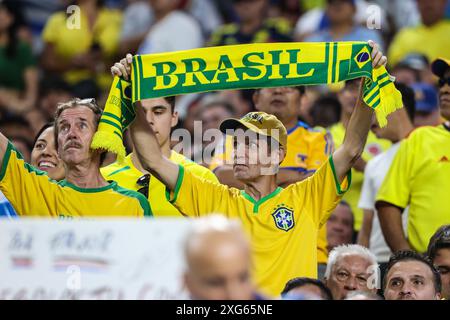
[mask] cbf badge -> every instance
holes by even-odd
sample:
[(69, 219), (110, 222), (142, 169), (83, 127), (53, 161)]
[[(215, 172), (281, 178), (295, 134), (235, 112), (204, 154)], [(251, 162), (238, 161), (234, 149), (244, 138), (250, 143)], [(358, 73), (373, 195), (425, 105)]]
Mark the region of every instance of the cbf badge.
[(292, 209), (287, 207), (282, 204), (278, 206), (272, 214), (276, 227), (282, 230), (287, 231), (288, 231), (294, 227), (294, 213)]

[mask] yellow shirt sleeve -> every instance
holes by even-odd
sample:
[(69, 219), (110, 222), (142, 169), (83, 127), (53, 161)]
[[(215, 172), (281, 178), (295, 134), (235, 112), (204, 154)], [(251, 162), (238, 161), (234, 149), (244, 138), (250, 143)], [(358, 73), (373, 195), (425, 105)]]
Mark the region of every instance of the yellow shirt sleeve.
[(340, 183), (337, 176), (334, 167), (333, 158), (331, 155), (328, 160), (323, 164), (315, 174), (305, 180), (292, 185), (290, 187), (294, 188), (295, 197), (303, 204), (303, 208), (305, 208), (305, 212), (309, 212), (314, 222), (320, 227), (325, 224), (331, 213), (337, 205), (346, 191), (347, 191), (351, 183), (351, 170), (348, 172), (346, 177), (342, 183)]
[(184, 216), (200, 216), (212, 213), (221, 213), (229, 216), (230, 214), (227, 208), (231, 194), (231, 189), (224, 185), (206, 180), (196, 176), (188, 170), (185, 170), (183, 166), (179, 165), (179, 172), (176, 185), (173, 191), (166, 190), (166, 197)]
[(306, 160), (306, 167), (309, 172), (318, 170), (324, 162), (325, 163), (334, 150), (333, 141), (331, 134), (327, 131), (326, 131), (316, 135), (310, 144), (310, 154)]
[(413, 169), (413, 164), (412, 160), (415, 156), (414, 148), (411, 147), (413, 143), (412, 139), (405, 139), (401, 143), (388, 172), (381, 186), (375, 201), (382, 201), (390, 203), (401, 208), (406, 208), (409, 202), (410, 194), (411, 191), (410, 186)]
[(55, 43), (59, 37), (60, 29), (65, 27), (64, 22), (65, 21), (64, 16), (62, 13), (56, 13), (52, 15), (51, 15), (46, 24), (42, 33), (42, 38), (44, 42), (53, 43)]
[(7, 148), (4, 156), (0, 173), (0, 189), (19, 215), (33, 214), (35, 212), (41, 212), (49, 210), (39, 210), (40, 208), (45, 207), (47, 203), (54, 203), (56, 200), (52, 191), (53, 186), (45, 172), (39, 170), (30, 165), (23, 160), (21, 155), (9, 141)]

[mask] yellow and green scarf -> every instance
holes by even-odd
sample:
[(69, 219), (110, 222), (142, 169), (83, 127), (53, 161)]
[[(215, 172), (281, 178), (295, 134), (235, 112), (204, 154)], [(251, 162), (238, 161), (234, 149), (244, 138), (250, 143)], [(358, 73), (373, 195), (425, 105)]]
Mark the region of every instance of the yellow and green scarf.
[(119, 162), (126, 156), (122, 140), (124, 131), (134, 118), (134, 103), (141, 100), (183, 94), (221, 90), (306, 85), (330, 84), (362, 77), (366, 78), (364, 86), (363, 99), (368, 106), (374, 109), (380, 126), (386, 126), (386, 116), (402, 106), (401, 93), (394, 87), (393, 80), (384, 67), (372, 69), (371, 48), (366, 42), (324, 42), (320, 43), (270, 43), (239, 45), (205, 48), (173, 52), (133, 56), (131, 83), (115, 77), (98, 130), (92, 142), (93, 149), (101, 148), (117, 154)]

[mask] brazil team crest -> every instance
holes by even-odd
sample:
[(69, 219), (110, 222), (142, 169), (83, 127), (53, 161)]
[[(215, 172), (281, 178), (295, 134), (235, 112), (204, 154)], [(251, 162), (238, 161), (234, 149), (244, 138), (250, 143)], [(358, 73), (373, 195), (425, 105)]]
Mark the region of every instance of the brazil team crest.
[(295, 223), (294, 220), (294, 213), (292, 209), (287, 207), (282, 204), (278, 206), (272, 214), (276, 227), (282, 230), (287, 231), (288, 231), (293, 228)]

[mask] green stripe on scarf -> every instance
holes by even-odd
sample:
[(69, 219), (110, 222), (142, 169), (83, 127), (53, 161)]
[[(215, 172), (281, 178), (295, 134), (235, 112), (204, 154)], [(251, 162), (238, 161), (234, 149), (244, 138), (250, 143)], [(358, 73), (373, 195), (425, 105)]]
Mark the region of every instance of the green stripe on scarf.
[[(92, 148), (102, 148), (117, 153), (119, 160), (123, 159), (125, 152), (122, 142), (117, 140), (118, 130), (113, 119), (121, 119), (121, 135), (134, 117), (134, 103), (141, 100), (176, 95), (221, 90), (306, 85), (328, 84), (362, 77), (366, 78), (363, 89), (363, 100), (370, 107), (374, 108), (380, 126), (386, 126), (386, 116), (402, 106), (401, 93), (394, 87), (393, 80), (384, 67), (372, 69), (371, 48), (366, 42), (305, 43), (264, 43), (204, 48), (182, 51), (134, 56), (132, 64), (131, 84), (116, 77), (112, 86), (103, 118), (113, 123), (101, 122), (93, 142)], [(130, 92), (125, 96), (124, 86)], [(105, 135), (113, 138), (105, 139)]]

